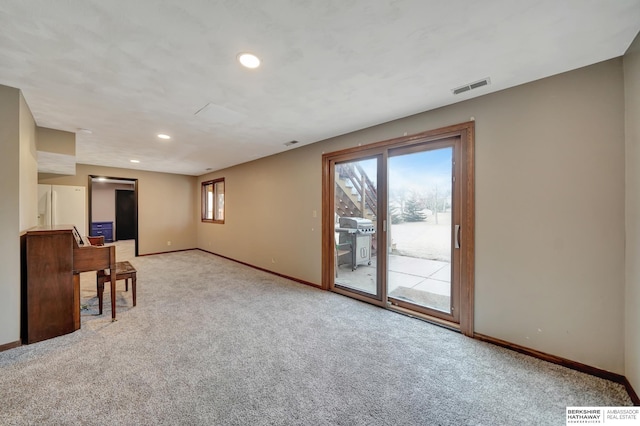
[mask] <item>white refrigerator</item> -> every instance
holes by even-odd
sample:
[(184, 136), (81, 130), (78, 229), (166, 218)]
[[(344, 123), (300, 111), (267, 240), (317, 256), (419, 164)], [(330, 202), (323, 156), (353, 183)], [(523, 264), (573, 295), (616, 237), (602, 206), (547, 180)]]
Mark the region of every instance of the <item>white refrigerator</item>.
[(87, 216), (86, 211), (86, 188), (79, 186), (53, 185), (46, 185), (38, 184), (38, 225), (42, 226), (65, 225), (75, 225), (81, 235), (88, 235), (86, 220)]

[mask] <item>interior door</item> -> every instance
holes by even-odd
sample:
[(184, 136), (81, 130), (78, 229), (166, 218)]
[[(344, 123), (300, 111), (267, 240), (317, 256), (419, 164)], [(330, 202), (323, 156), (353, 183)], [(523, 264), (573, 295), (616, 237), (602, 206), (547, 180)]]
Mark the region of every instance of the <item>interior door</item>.
[(129, 240), (135, 238), (136, 223), (135, 210), (135, 191), (117, 189), (115, 190), (116, 198), (116, 218), (115, 222), (116, 232), (116, 240)]

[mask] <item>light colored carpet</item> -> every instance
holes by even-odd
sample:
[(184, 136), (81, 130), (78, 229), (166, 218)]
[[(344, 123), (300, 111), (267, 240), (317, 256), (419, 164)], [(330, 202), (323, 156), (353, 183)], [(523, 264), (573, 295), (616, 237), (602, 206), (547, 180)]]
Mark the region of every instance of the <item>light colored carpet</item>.
[[(118, 294), (118, 322), (110, 322), (109, 290), (105, 291), (105, 315), (93, 316), (90, 309), (82, 314), (82, 328), (75, 333), (0, 353), (0, 425), (46, 424), (215, 425), (554, 425), (565, 424), (565, 406), (612, 406), (632, 404), (622, 386), (487, 344), (430, 324), (328, 292), (321, 291), (199, 251), (189, 251), (131, 259), (138, 272), (138, 307), (132, 308), (129, 294)], [(94, 297), (88, 286), (82, 293)], [(83, 302), (92, 305), (90, 297)]]

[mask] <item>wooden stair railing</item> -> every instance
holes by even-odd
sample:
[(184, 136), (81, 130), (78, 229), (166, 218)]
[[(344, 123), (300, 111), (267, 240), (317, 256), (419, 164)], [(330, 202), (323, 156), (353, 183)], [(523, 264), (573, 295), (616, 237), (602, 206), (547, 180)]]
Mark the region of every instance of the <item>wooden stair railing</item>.
[[(361, 200), (364, 200), (364, 207), (370, 210), (373, 215), (377, 215), (377, 192), (375, 186), (364, 170), (360, 165), (346, 164), (340, 164), (336, 166), (338, 178), (344, 181), (346, 185), (336, 185), (336, 187), (347, 186), (345, 182), (349, 182), (353, 188), (360, 197), (360, 200), (354, 200), (352, 195), (345, 192), (344, 188), (340, 188), (355, 207), (360, 214), (359, 218), (366, 216), (362, 210)], [(338, 193), (335, 198), (338, 199)]]

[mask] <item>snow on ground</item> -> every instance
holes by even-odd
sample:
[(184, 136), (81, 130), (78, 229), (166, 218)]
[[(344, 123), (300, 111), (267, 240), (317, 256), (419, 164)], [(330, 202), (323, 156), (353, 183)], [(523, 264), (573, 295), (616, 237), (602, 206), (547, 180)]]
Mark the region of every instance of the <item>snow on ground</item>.
[(437, 225), (435, 214), (429, 216), (426, 221), (416, 222), (406, 222), (391, 225), (390, 232), (390, 236), (392, 247), (392, 253), (407, 256), (451, 262), (451, 213), (437, 213)]

